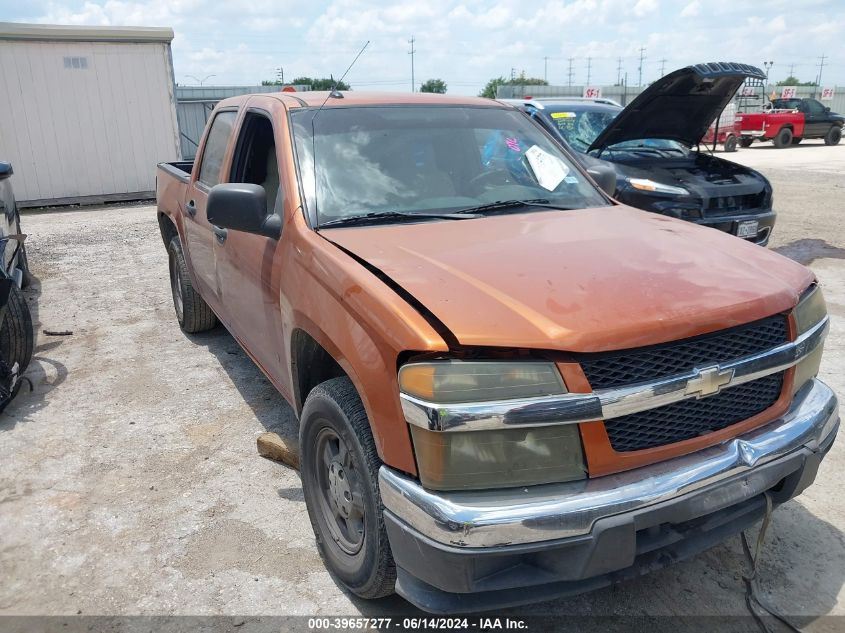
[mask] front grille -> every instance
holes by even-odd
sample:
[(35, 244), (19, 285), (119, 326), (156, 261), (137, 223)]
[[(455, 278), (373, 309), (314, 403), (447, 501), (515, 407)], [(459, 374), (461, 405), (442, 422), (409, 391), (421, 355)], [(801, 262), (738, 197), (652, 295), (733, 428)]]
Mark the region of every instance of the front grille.
[(637, 451), (682, 441), (715, 432), (759, 414), (775, 404), (783, 388), (783, 371), (751, 382), (731, 387), (711, 396), (700, 399), (689, 399), (654, 409), (607, 420), (605, 426), (612, 448), (618, 452)]
[(624, 386), (688, 372), (695, 368), (727, 362), (738, 358), (767, 350), (789, 341), (787, 318), (783, 315), (776, 315), (749, 324), (698, 337), (655, 346), (598, 354), (585, 355), (579, 359), (587, 379), (594, 390)]
[(718, 197), (710, 198), (707, 210), (710, 215), (729, 215), (745, 213), (751, 210), (759, 209), (763, 206), (763, 202), (765, 198), (765, 191), (757, 194)]

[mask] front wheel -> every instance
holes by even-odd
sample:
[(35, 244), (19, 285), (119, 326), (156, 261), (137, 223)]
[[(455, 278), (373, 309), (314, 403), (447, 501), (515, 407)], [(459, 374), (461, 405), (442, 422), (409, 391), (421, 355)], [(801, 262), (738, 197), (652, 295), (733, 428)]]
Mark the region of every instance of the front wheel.
[(788, 128), (782, 128), (774, 138), (773, 143), (776, 148), (783, 148), (791, 145), (792, 140), (793, 136), (792, 130)]
[(836, 145), (840, 142), (842, 135), (842, 129), (839, 125), (835, 125), (829, 130), (824, 139), (825, 145)]
[(320, 554), (328, 570), (353, 593), (363, 598), (374, 599), (393, 593), (396, 575), (395, 567), (384, 523), (384, 510), (378, 487), (378, 470), (381, 465), (363, 405), (351, 381), (346, 376), (329, 380), (315, 387), (307, 397), (301, 417), (300, 440), (302, 482), (306, 505)]
[(737, 140), (734, 135), (730, 135), (725, 139), (724, 146), (724, 152), (737, 152)]

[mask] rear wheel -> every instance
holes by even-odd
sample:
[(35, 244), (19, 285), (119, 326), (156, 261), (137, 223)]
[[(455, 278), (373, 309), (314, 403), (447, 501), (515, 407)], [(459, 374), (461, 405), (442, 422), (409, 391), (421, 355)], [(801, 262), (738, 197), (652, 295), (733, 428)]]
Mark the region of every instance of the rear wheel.
[(792, 130), (788, 128), (782, 128), (774, 138), (773, 141), (774, 146), (778, 148), (783, 148), (788, 146), (792, 144), (793, 135)]
[(824, 139), (825, 145), (836, 145), (840, 142), (842, 135), (842, 129), (839, 125), (835, 125), (829, 130)]
[(750, 147), (753, 143), (753, 139), (749, 137), (742, 137), (739, 142), (740, 146), (744, 148)]
[(171, 290), (177, 319), (182, 330), (187, 333), (195, 333), (205, 331), (215, 327), (217, 320), (213, 312), (192, 285), (178, 236), (173, 236), (168, 247)]
[(301, 416), (300, 443), (303, 491), (309, 516), (321, 556), (328, 570), (351, 591), (362, 598), (379, 598), (393, 593), (396, 575), (395, 567), (384, 523), (383, 508), (378, 487), (379, 460), (364, 407), (351, 381), (346, 376), (329, 380), (315, 387), (308, 396)]
[(724, 146), (724, 152), (737, 152), (737, 141), (736, 136), (730, 135), (725, 139)]

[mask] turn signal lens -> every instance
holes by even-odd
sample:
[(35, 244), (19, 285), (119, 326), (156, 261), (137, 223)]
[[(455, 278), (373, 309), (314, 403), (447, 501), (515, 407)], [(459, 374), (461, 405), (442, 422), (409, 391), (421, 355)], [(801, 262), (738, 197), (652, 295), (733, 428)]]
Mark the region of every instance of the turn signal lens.
[(422, 363), (413, 363), (403, 366), (399, 372), (399, 384), (402, 392), (415, 398), (441, 404), (491, 401), (535, 397), (567, 393), (560, 374), (553, 363), (532, 361), (468, 361), (448, 360)]
[[(816, 285), (807, 291), (793, 311), (793, 315), (798, 335), (805, 333), (827, 316), (826, 304), (821, 289)], [(798, 363), (795, 367), (793, 385), (793, 394), (818, 374), (822, 356), (823, 344), (819, 343), (815, 350)]]
[(654, 181), (650, 179), (632, 178), (628, 178), (627, 181), (633, 188), (644, 191), (654, 192), (675, 195), (689, 195), (689, 193), (686, 189), (679, 187), (665, 184)]

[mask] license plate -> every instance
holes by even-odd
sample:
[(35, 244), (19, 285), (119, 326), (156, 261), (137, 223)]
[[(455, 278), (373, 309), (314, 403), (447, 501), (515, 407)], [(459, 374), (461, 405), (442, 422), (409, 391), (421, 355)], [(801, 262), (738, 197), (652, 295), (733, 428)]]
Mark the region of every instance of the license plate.
[(754, 220), (744, 221), (738, 223), (736, 235), (741, 238), (752, 238), (757, 236), (758, 230), (758, 221)]

